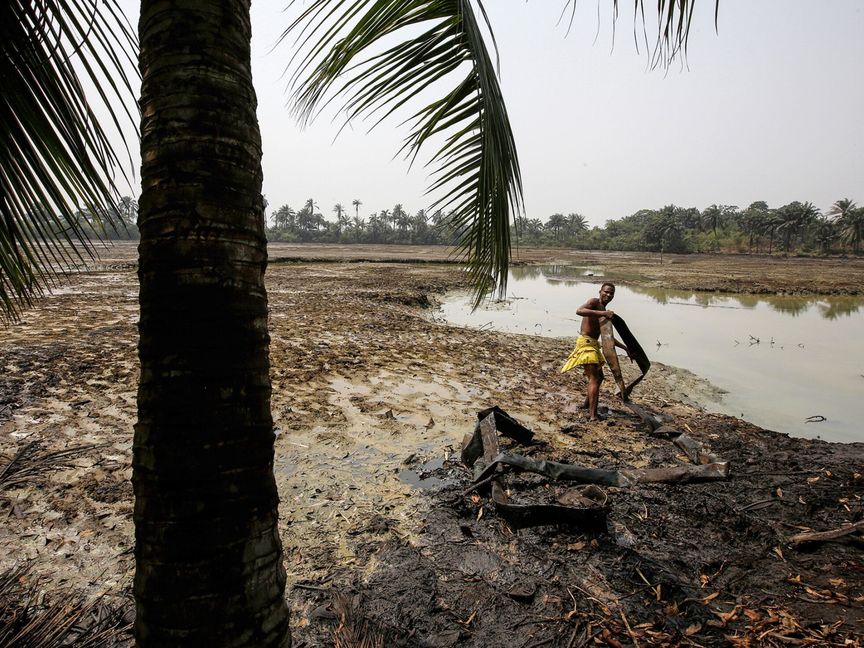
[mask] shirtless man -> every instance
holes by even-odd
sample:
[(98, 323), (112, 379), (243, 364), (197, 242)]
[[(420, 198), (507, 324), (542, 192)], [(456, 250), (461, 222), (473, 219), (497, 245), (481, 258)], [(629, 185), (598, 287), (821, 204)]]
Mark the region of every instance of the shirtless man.
[[(600, 332), (599, 317), (613, 318), (614, 312), (606, 308), (615, 296), (615, 285), (607, 282), (602, 284), (598, 298), (592, 298), (577, 309), (577, 314), (582, 317), (579, 337), (575, 347), (562, 368), (562, 373), (578, 366), (582, 366), (588, 382), (586, 399), (582, 407), (588, 408), (590, 420), (595, 421), (602, 420), (597, 411), (600, 385), (604, 378), (602, 367), (604, 360), (599, 342)], [(626, 346), (616, 339), (614, 344), (629, 354)]]

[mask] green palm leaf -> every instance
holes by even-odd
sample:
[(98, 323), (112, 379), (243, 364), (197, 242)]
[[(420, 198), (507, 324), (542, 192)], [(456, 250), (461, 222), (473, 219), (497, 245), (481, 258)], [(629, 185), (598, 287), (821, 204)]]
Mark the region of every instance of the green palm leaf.
[[(448, 211), (457, 236), (457, 252), (466, 260), (475, 291), (475, 306), (495, 286), (502, 295), (506, 287), (510, 248), (510, 217), (522, 209), (522, 185), (515, 143), (493, 63), (472, 3), (467, 0), (315, 0), (282, 36), (295, 33), (301, 55), (292, 62), (295, 67), (292, 79), (294, 110), (305, 123), (337, 96), (343, 96), (347, 123), (356, 118), (376, 115), (375, 126), (431, 86), (449, 84), (441, 97), (431, 101), (407, 119), (412, 126), (401, 150), (413, 160), (424, 145), (435, 139), (439, 146), (428, 162), (436, 164), (429, 191), (445, 195), (430, 208)], [(395, 34), (404, 39), (389, 47), (380, 43)], [(489, 27), (481, 1), (476, 3), (485, 25)]]
[[(85, 96), (85, 83), (93, 86), (113, 125), (120, 132), (121, 119), (136, 123), (129, 108), (135, 104), (128, 69), (134, 69), (137, 41), (115, 0), (39, 0), (11, 0), (0, 8), (0, 80), (3, 90), (0, 106), (0, 317), (13, 318), (62, 272), (94, 251), (81, 223), (80, 212), (85, 211), (102, 224), (114, 222), (105, 217), (115, 205), (114, 173), (119, 159)], [(112, 100), (119, 99), (120, 110), (112, 106)]]

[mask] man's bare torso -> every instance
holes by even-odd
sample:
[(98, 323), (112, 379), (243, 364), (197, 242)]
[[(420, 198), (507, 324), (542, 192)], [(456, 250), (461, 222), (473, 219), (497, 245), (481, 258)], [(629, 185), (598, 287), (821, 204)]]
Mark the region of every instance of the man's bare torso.
[[(600, 329), (599, 318), (596, 316), (591, 315), (587, 316), (583, 316), (581, 322), (580, 333), (583, 335), (598, 339), (600, 335)], [(586, 302), (585, 306), (593, 310), (604, 310), (605, 307), (598, 298), (592, 298)]]

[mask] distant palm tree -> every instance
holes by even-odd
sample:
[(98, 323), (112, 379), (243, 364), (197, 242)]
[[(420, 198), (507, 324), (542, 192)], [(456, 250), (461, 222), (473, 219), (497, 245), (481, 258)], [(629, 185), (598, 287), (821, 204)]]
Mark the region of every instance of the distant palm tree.
[(278, 229), (294, 229), (296, 213), (290, 206), (286, 204), (277, 209), (272, 215), (274, 227)]
[(353, 219), (352, 226), (354, 233), (355, 242), (360, 242), (365, 226), (365, 220), (359, 217), (359, 215), (355, 215)]
[(541, 220), (537, 218), (527, 220), (525, 230), (526, 235), (535, 237), (539, 235), (542, 231), (544, 226)]
[(310, 215), (314, 214), (316, 209), (318, 209), (318, 205), (313, 198), (308, 198), (303, 208), (307, 209)]
[(588, 230), (588, 225), (587, 220), (583, 215), (576, 213), (570, 213), (567, 217), (567, 229), (571, 235), (578, 235)]
[(776, 234), (782, 221), (779, 213), (780, 209), (778, 208), (768, 210), (766, 217), (762, 223), (762, 231), (763, 235), (767, 235), (769, 239), (768, 255), (773, 253), (773, 245)]
[(855, 254), (858, 253), (861, 242), (864, 237), (864, 208), (857, 208), (856, 203), (848, 198), (844, 198), (835, 202), (829, 210), (828, 214), (836, 224), (839, 230), (841, 240), (845, 243), (851, 245)]
[(646, 241), (656, 249), (659, 248), (661, 266), (663, 261), (663, 253), (668, 250), (674, 251), (680, 248), (682, 236), (682, 225), (676, 216), (676, 208), (668, 206), (653, 214), (645, 230)]
[(753, 245), (755, 240), (759, 252), (758, 236), (765, 230), (765, 224), (769, 217), (769, 209), (767, 203), (763, 201), (753, 201), (742, 213), (740, 222), (742, 231), (748, 235), (748, 250), (752, 252)]
[(715, 244), (715, 250), (719, 250), (720, 245), (718, 236), (717, 229), (725, 226), (733, 217), (737, 210), (736, 206), (718, 205), (712, 204), (703, 211), (701, 215), (701, 222), (713, 232)]
[(818, 245), (823, 255), (827, 255), (830, 250), (832, 241), (835, 237), (835, 226), (832, 220), (824, 216), (819, 216), (815, 225), (815, 240)]
[(379, 217), (380, 221), (384, 226), (386, 230), (386, 228), (391, 219), (391, 214), (390, 210), (382, 209), (379, 213)]
[(392, 211), (392, 215), (391, 215), (394, 225), (394, 229), (397, 228), (401, 231), (405, 231), (410, 225), (410, 216), (404, 209), (402, 203), (395, 205)]
[(359, 218), (359, 207), (363, 204), (360, 200), (355, 198), (352, 202), (352, 203), (355, 208), (355, 218)]
[(791, 248), (791, 243), (805, 231), (810, 226), (814, 223), (819, 214), (819, 212), (812, 203), (808, 202), (802, 203), (798, 201), (794, 201), (777, 210), (777, 216), (778, 220), (777, 231), (783, 235), (784, 245), (784, 250), (787, 254)]
[(549, 217), (545, 227), (553, 231), (555, 239), (559, 240), (561, 231), (567, 226), (567, 221), (562, 213), (555, 213)]
[(844, 199), (837, 200), (829, 209), (826, 215), (829, 217), (836, 219), (841, 220), (854, 210), (856, 209), (856, 203), (852, 200), (848, 198), (842, 198)]
[(858, 208), (849, 211), (843, 220), (838, 222), (840, 229), (841, 240), (847, 244), (852, 245), (854, 254), (858, 254), (861, 243), (864, 238), (864, 208)]
[(702, 213), (702, 223), (713, 231), (715, 242), (715, 250), (719, 249), (719, 242), (717, 234), (717, 227), (720, 222), (722, 216), (721, 211), (716, 204), (708, 206)]

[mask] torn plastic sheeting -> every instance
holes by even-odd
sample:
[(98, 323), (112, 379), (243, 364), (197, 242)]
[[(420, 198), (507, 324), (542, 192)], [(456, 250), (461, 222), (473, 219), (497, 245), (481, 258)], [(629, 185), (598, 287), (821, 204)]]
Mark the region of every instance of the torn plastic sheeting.
[[(470, 438), (466, 436), (463, 445), (461, 456), (462, 462), (469, 467), (473, 467), (476, 461), (484, 455), (484, 444), (482, 430), (484, 424), (492, 427), (491, 432), (502, 434), (523, 445), (531, 443), (533, 439), (533, 432), (522, 425), (496, 406), (478, 412), (478, 421)], [(496, 447), (492, 457), (498, 454)]]
[(570, 524), (579, 526), (581, 530), (596, 533), (608, 531), (607, 520), (607, 507), (599, 505), (584, 507), (579, 507), (545, 504), (537, 504), (519, 505), (510, 503), (506, 493), (497, 483), (493, 482), (492, 489), (492, 498), (498, 513), (514, 528), (558, 524)]
[(523, 445), (529, 445), (533, 440), (534, 433), (497, 406), (492, 406), (477, 413), (478, 422), (485, 418), (490, 414), (494, 414), (496, 430), (501, 434)]
[(488, 479), (500, 465), (507, 465), (546, 476), (556, 480), (565, 480), (619, 487), (626, 487), (636, 483), (682, 483), (700, 481), (709, 481), (725, 479), (728, 475), (728, 462), (719, 462), (693, 466), (689, 465), (647, 469), (626, 469), (618, 471), (590, 468), (542, 460), (538, 461), (519, 455), (510, 455), (501, 453), (491, 462), (476, 479), (475, 483)]
[(724, 460), (706, 450), (700, 442), (670, 425), (665, 424), (656, 417), (637, 404), (629, 401), (625, 403), (627, 407), (641, 418), (651, 429), (650, 433), (652, 436), (663, 437), (669, 440), (686, 454), (693, 464), (726, 464)]
[(501, 453), (488, 465), (474, 482), (483, 481), (493, 474), (498, 465), (507, 465), (531, 472), (538, 473), (556, 480), (565, 480), (619, 487), (629, 485), (623, 481), (619, 472), (602, 469), (590, 468), (544, 460), (535, 460), (519, 455), (514, 455)]

